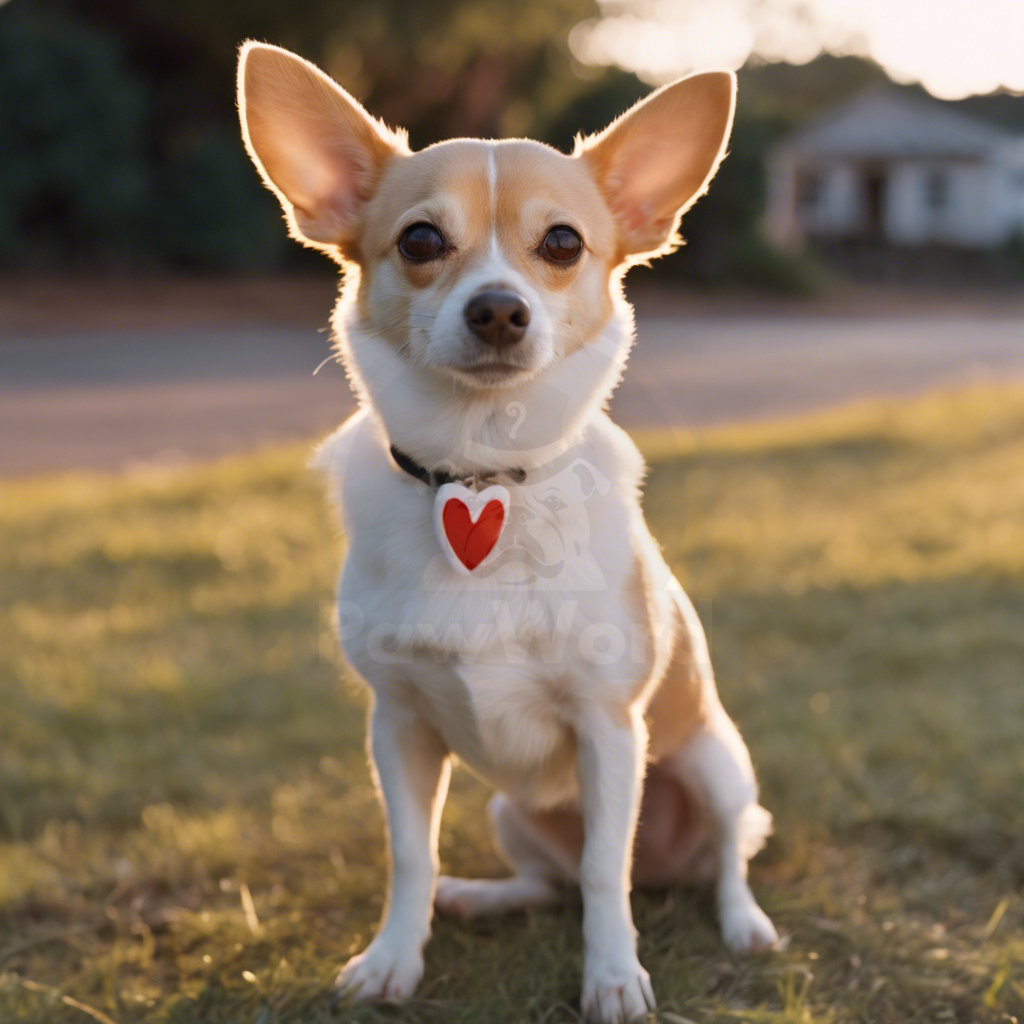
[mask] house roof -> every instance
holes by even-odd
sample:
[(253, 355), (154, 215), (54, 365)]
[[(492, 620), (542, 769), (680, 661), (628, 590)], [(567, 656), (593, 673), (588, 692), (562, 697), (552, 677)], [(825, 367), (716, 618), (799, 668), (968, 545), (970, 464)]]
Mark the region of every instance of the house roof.
[(1020, 137), (1014, 133), (957, 111), (947, 109), (942, 103), (900, 93), (892, 89), (877, 89), (861, 94), (790, 138), (785, 146), (805, 155), (864, 158), (887, 158), (917, 156), (979, 158)]

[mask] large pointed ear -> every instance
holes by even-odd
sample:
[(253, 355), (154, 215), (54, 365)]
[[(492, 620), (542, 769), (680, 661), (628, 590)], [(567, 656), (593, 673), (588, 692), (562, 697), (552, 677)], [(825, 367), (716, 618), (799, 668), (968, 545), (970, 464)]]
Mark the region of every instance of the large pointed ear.
[(389, 158), (408, 151), (404, 135), (394, 133), (370, 116), (360, 104), (318, 68), (289, 51), (249, 41), (241, 47), (238, 71), (238, 100), (243, 137), (248, 152), (267, 185), (278, 195), (294, 237), (316, 244), (345, 246), (356, 240), (363, 203), (371, 197)]
[(725, 152), (735, 107), (735, 75), (729, 72), (711, 72), (692, 76), (661, 88), (626, 112), (600, 134), (579, 141), (576, 154), (590, 164), (618, 225), (623, 254), (635, 260), (662, 254), (678, 243), (676, 232), (682, 213), (704, 193)]

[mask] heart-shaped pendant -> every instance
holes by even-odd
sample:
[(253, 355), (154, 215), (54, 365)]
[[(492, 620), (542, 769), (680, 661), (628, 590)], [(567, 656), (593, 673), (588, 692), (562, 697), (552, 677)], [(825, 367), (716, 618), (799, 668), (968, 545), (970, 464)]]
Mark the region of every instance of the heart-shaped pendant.
[(478, 493), (455, 481), (441, 485), (436, 495), (433, 516), (436, 536), (452, 568), (464, 575), (469, 575), (487, 561), (494, 551), (508, 518), (510, 501), (507, 489), (500, 485), (493, 485)]

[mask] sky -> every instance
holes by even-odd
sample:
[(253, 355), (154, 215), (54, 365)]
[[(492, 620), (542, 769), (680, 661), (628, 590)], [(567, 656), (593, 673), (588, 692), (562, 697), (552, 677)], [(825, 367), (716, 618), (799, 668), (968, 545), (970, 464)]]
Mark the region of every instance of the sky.
[(660, 83), (697, 70), (739, 67), (752, 56), (771, 61), (807, 62), (825, 50), (837, 55), (855, 54), (876, 59), (897, 82), (920, 82), (931, 94), (943, 99), (956, 99), (1001, 88), (1024, 93), (1024, 0), (601, 0), (602, 15), (574, 27), (569, 43), (576, 58), (586, 64), (615, 64), (634, 71), (650, 83)]

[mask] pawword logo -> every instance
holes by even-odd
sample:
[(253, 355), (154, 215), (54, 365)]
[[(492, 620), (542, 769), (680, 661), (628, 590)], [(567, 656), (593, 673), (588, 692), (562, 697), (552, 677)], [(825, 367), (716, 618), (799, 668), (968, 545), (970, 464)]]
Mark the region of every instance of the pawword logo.
[[(529, 405), (510, 398), (487, 423), (487, 435), (469, 439), (451, 464), (430, 467), (436, 471), (469, 473), (457, 486), (460, 503), (444, 502), (444, 486), (436, 492), (417, 481), (424, 517), (443, 515), (445, 507), (462, 515), (455, 528), (464, 531), (463, 572), (443, 548), (442, 532), (435, 535), (427, 521), (408, 557), (426, 557), (417, 581), (395, 582), (383, 619), (377, 614), (384, 608), (362, 607), (361, 599), (339, 601), (336, 610), (337, 635), (346, 649), (350, 643), (376, 662), (395, 665), (426, 651), (443, 660), (457, 653), (461, 659), (518, 663), (530, 655), (558, 665), (568, 656), (567, 643), (591, 664), (647, 664), (650, 624), (626, 621), (610, 610), (607, 619), (598, 612), (605, 600), (594, 596), (622, 584), (619, 572), (611, 582), (605, 575), (628, 555), (623, 496), (616, 492), (617, 469), (602, 462), (600, 445), (566, 445), (572, 411), (565, 393), (534, 383)], [(497, 513), (504, 513), (496, 540), (486, 535)], [(516, 479), (511, 452), (525, 463), (525, 478)], [(489, 489), (502, 492), (501, 502), (489, 497)]]

